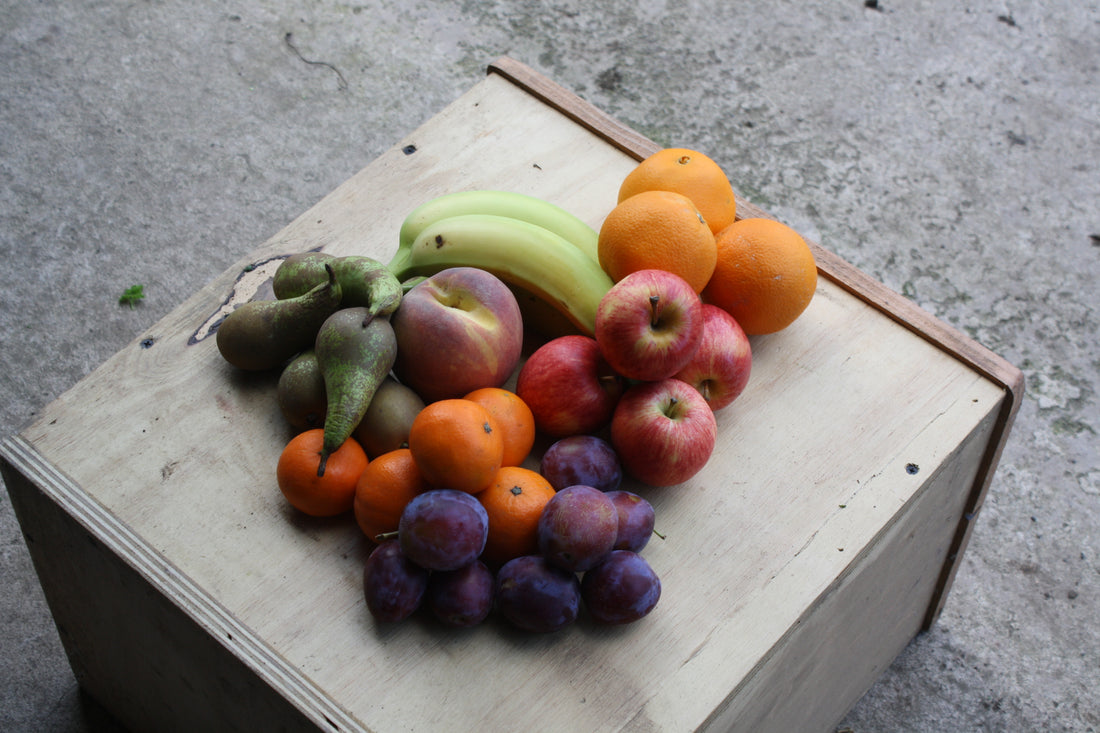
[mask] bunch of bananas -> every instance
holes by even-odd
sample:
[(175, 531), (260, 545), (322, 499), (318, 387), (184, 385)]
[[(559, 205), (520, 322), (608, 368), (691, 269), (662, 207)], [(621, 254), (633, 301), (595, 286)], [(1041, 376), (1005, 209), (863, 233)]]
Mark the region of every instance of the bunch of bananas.
[(402, 282), (418, 276), (429, 276), (447, 268), (467, 266), (487, 270), (507, 283), (536, 295), (567, 318), (580, 332), (590, 336), (594, 334), (596, 312), (601, 299), (612, 286), (612, 281), (599, 264), (597, 252), (598, 233), (570, 212), (539, 198), (506, 191), (475, 190), (447, 194), (424, 203), (408, 215), (399, 231), (399, 249), (388, 264), (390, 270)]

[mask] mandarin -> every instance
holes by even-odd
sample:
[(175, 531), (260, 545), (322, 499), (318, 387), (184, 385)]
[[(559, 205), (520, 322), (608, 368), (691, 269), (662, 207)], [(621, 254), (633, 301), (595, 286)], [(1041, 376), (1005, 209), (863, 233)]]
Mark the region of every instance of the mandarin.
[(501, 467), (491, 484), (476, 496), (489, 515), (489, 530), (483, 557), (488, 564), (498, 566), (516, 557), (537, 553), (537, 527), (543, 508), (555, 492), (549, 481), (536, 471), (518, 466)]
[(816, 289), (817, 271), (813, 253), (803, 238), (787, 225), (767, 218), (748, 218), (736, 222), (720, 232), (717, 238), (718, 263), (702, 295), (704, 301), (720, 307), (732, 315), (747, 335), (756, 335), (774, 333), (787, 327), (809, 306)]
[(649, 156), (625, 177), (621, 185), (618, 196), (620, 202), (642, 191), (655, 190), (673, 191), (687, 196), (694, 204), (708, 224), (712, 232), (716, 234), (734, 221), (736, 216), (736, 199), (730, 181), (720, 166), (711, 158), (700, 152), (684, 148), (665, 148)]
[(356, 486), (353, 507), (357, 523), (367, 537), (376, 542), (379, 535), (397, 531), (402, 511), (412, 498), (430, 488), (417, 467), (409, 448), (398, 448), (378, 456), (370, 462), (361, 474)]
[(438, 488), (448, 488), (475, 494), (487, 487), (501, 467), (504, 453), (503, 432), (489, 412), (481, 404), (461, 398), (451, 398), (430, 403), (417, 414), (410, 427), (408, 445), (417, 466), (427, 482)]
[(368, 457), (359, 444), (350, 437), (334, 452), (328, 456), (323, 475), (318, 475), (324, 439), (324, 429), (316, 428), (299, 433), (286, 444), (278, 461), (276, 471), (277, 484), (289, 503), (297, 509), (311, 516), (334, 516), (352, 509), (358, 479), (368, 464)]
[(502, 466), (518, 466), (526, 459), (534, 445), (536, 431), (533, 413), (529, 407), (517, 394), (504, 388), (486, 387), (467, 394), (465, 398), (483, 406), (496, 421), (501, 430), (504, 447)]
[(708, 225), (691, 200), (679, 193), (655, 190), (641, 192), (617, 204), (605, 218), (598, 235), (598, 253), (600, 265), (612, 280), (617, 281), (637, 270), (654, 269), (670, 271), (686, 280), (698, 294), (713, 274), (717, 258), (715, 238)]

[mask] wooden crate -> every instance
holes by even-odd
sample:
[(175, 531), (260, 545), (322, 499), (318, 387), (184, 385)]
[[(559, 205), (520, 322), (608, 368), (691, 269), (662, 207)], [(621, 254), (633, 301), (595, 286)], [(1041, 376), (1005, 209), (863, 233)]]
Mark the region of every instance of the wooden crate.
[[(663, 580), (663, 597), (650, 617), (627, 627), (601, 628), (583, 621), (556, 635), (522, 635), (497, 622), (456, 634), (419, 619), (380, 629), (365, 610), (360, 575), (369, 546), (350, 519), (309, 520), (288, 509), (274, 483), (275, 460), (288, 435), (273, 398), (274, 377), (244, 377), (222, 362), (211, 335), (219, 317), (263, 290), (280, 258), (307, 249), (390, 258), (401, 219), (416, 204), (438, 194), (468, 188), (508, 188), (553, 200), (597, 227), (613, 205), (621, 177), (657, 146), (514, 60), (496, 62), (483, 81), (187, 301), (44, 410), (38, 421), (2, 443), (3, 476), (73, 669), (82, 685), (133, 730), (608, 731), (829, 731), (914, 635), (934, 621), (944, 601), (1021, 396), (1020, 371), (815, 244), (821, 277), (813, 305), (791, 328), (754, 340), (753, 377), (745, 394), (719, 416), (719, 444), (706, 469), (682, 486), (657, 490), (629, 485), (653, 501), (665, 540), (653, 540), (644, 552)], [(740, 216), (765, 214), (743, 202)]]

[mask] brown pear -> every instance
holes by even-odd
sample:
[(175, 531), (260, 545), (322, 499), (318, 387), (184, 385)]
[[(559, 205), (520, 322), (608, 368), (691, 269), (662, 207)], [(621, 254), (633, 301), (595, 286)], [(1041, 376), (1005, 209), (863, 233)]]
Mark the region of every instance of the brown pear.
[(327, 404), (324, 382), (317, 357), (312, 348), (293, 358), (284, 369), (277, 384), (276, 393), (277, 402), (284, 417), (294, 428), (301, 430), (313, 429), (323, 427)]
[(223, 358), (238, 368), (246, 370), (264, 370), (282, 367), (290, 358), (312, 346), (322, 323), (340, 307), (341, 291), (333, 270), (327, 267), (328, 279), (302, 295), (288, 299), (249, 301), (231, 312), (217, 328), (216, 343)]
[(410, 388), (388, 376), (379, 387), (353, 435), (372, 459), (390, 451), (407, 446), (409, 431), (413, 420), (425, 405), (424, 401)]

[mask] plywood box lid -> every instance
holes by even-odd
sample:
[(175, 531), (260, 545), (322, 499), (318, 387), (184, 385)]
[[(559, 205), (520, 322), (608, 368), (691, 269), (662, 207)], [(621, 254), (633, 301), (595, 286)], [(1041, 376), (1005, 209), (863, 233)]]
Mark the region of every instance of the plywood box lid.
[[(641, 623), (618, 630), (582, 625), (549, 637), (520, 636), (493, 623), (466, 634), (450, 634), (420, 622), (378, 629), (365, 610), (359, 576), (369, 547), (352, 521), (310, 521), (288, 508), (274, 484), (274, 462), (289, 435), (273, 398), (274, 376), (240, 375), (221, 360), (210, 334), (229, 308), (255, 295), (283, 256), (311, 249), (389, 259), (401, 219), (420, 201), (458, 189), (507, 188), (548, 198), (597, 227), (614, 202), (621, 177), (657, 146), (514, 60), (495, 61), (487, 78), (227, 271), (46, 408), (35, 423), (3, 444), (3, 457), (65, 503), (75, 516), (219, 638), (232, 637), (235, 651), (302, 708), (346, 727), (384, 731), (462, 721), (492, 730), (543, 720), (571, 730), (617, 729), (644, 721), (655, 729), (704, 727), (768, 656), (771, 649), (882, 537), (930, 483), (977, 441), (975, 466), (965, 472), (950, 547), (938, 548), (933, 592), (914, 600), (928, 624), (939, 612), (1019, 403), (1022, 382), (1019, 370), (815, 244), (821, 284), (810, 309), (788, 330), (754, 340), (753, 378), (744, 395), (719, 415), (719, 446), (704, 472), (682, 486), (661, 490), (633, 487), (654, 503), (665, 540), (651, 542), (645, 553), (662, 578), (665, 593), (656, 611)], [(740, 216), (767, 215), (744, 202)]]

